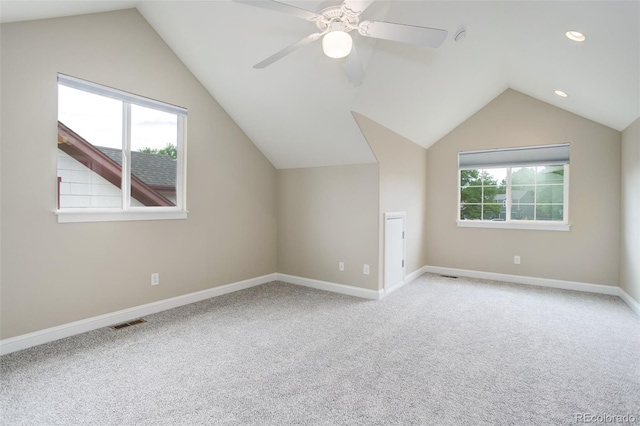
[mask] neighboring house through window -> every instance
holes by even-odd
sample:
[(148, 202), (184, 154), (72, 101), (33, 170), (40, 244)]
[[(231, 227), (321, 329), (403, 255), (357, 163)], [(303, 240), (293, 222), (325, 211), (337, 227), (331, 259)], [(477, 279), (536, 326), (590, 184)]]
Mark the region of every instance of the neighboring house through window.
[(568, 230), (568, 192), (569, 144), (560, 144), (518, 148), (460, 152), (458, 156), (459, 168), (459, 193), (458, 226), (487, 227), (499, 227), (539, 229)]
[(59, 107), (58, 114), (58, 201), (57, 212), (59, 222), (78, 221), (129, 220), (169, 219), (186, 218), (185, 187), (185, 145), (186, 113), (185, 109), (64, 75), (58, 74)]

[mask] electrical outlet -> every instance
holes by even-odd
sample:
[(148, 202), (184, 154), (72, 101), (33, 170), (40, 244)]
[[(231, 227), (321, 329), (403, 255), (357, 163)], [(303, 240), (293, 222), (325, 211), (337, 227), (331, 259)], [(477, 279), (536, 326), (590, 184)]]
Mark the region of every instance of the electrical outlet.
[(152, 273), (151, 276), (151, 285), (154, 286), (159, 285), (159, 273)]
[(364, 264), (363, 269), (363, 274), (368, 275), (370, 274), (370, 266), (368, 264)]
[(345, 266), (344, 262), (339, 262), (339, 271), (345, 271)]
[(514, 264), (519, 265), (521, 263), (521, 259), (520, 256), (516, 255), (515, 257), (514, 255)]

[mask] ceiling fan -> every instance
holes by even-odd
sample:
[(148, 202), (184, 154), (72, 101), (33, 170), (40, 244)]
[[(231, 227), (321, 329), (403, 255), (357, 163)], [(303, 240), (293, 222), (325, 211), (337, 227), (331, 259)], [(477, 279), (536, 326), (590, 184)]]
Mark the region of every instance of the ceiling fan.
[(234, 0), (237, 2), (270, 10), (283, 13), (310, 21), (315, 23), (319, 31), (311, 34), (299, 41), (283, 49), (253, 66), (258, 69), (264, 68), (298, 49), (322, 38), (323, 52), (331, 58), (340, 58), (347, 57), (343, 66), (348, 79), (352, 83), (361, 83), (364, 77), (364, 70), (351, 36), (349, 33), (355, 30), (362, 36), (406, 43), (425, 47), (436, 48), (442, 45), (447, 36), (447, 30), (378, 21), (361, 20), (361, 15), (375, 0), (345, 0), (341, 3), (334, 1), (326, 2), (319, 12), (312, 11), (273, 0)]

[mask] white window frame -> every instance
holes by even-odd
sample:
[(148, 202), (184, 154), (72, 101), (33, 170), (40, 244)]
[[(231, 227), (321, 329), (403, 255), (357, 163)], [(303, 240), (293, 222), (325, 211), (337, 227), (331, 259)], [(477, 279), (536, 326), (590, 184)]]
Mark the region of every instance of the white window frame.
[[(457, 227), (466, 228), (485, 228), (508, 229), (534, 230), (555, 231), (570, 231), (571, 226), (569, 222), (569, 180), (570, 166), (568, 162), (565, 164), (559, 164), (552, 162), (527, 162), (521, 163), (493, 164), (484, 166), (480, 165), (465, 167), (458, 167), (457, 180), (457, 185), (458, 198), (456, 217)], [(537, 167), (540, 166), (564, 166), (563, 216), (563, 221), (514, 220), (510, 219), (512, 202), (511, 191), (511, 171), (513, 168), (528, 167)], [(466, 170), (495, 169), (498, 168), (507, 168), (506, 216), (504, 221), (472, 220), (460, 220), (461, 195), (461, 171)], [(520, 150), (531, 149), (531, 147), (516, 148), (513, 150)], [(559, 147), (568, 144), (556, 145)], [(550, 145), (551, 149), (556, 146)]]
[[(140, 96), (63, 74), (58, 74), (58, 83), (73, 88), (87, 92), (115, 99), (123, 102), (123, 137), (122, 194), (122, 208), (57, 208), (55, 212), (59, 223), (152, 220), (187, 219), (188, 213), (186, 205), (186, 179), (187, 109)], [(131, 170), (131, 110), (131, 104), (162, 111), (177, 115), (177, 137), (176, 206), (132, 206), (130, 196)]]

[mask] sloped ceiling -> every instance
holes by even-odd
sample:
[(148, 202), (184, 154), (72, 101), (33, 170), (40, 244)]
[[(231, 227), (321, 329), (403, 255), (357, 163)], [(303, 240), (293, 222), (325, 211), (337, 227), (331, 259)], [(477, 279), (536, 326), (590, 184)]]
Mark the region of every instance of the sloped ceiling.
[[(365, 66), (366, 76), (362, 85), (349, 84), (342, 70), (342, 61), (325, 58), (318, 41), (261, 70), (252, 69), (252, 65), (317, 30), (312, 22), (227, 0), (213, 1), (61, 1), (49, 2), (1, 1), (2, 22), (62, 16), (133, 7), (139, 11), (223, 107), (277, 168), (287, 168), (369, 163), (376, 161), (350, 112), (357, 111), (422, 146), (429, 147), (509, 87), (620, 131), (640, 116), (640, 1), (377, 1), (363, 14), (364, 18), (446, 29), (450, 33), (442, 47), (432, 50), (354, 35), (354, 40)], [(584, 43), (571, 42), (564, 35), (567, 30), (579, 30), (588, 36)], [(287, 2), (313, 11), (322, 7), (319, 1)], [(464, 27), (468, 33), (464, 43), (456, 43), (453, 36)], [(553, 93), (557, 88), (570, 94), (562, 99)]]

